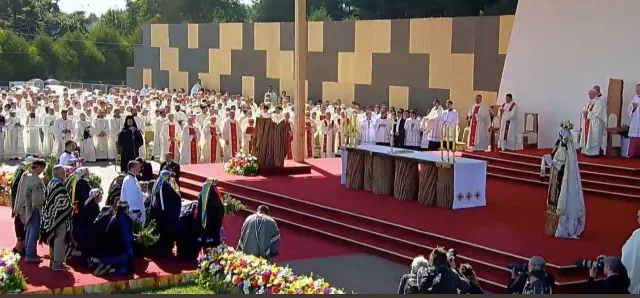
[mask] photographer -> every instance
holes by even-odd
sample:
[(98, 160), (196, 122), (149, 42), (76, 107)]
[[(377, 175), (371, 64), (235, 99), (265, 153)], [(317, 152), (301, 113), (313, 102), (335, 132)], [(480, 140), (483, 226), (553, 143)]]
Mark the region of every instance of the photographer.
[(424, 294), (468, 294), (470, 291), (469, 281), (459, 275), (455, 269), (455, 251), (451, 250), (448, 254), (442, 247), (433, 250), (430, 256), (430, 262), (431, 266), (427, 268), (422, 268), (418, 271), (417, 276), (420, 292)]
[(542, 257), (535, 256), (530, 259), (529, 264), (523, 265), (515, 264), (509, 265), (509, 269), (511, 269), (511, 277), (508, 288), (509, 293), (516, 294), (552, 294), (555, 283), (554, 277), (549, 273), (545, 272), (546, 261)]
[(483, 294), (483, 291), (480, 286), (474, 271), (471, 265), (469, 264), (461, 264), (459, 270), (458, 269), (459, 274), (469, 281), (470, 289), (469, 294)]
[(413, 261), (411, 265), (411, 270), (409, 274), (404, 274), (401, 279), (398, 290), (398, 294), (417, 294), (419, 293), (417, 281), (417, 277), (416, 273), (422, 268), (426, 268), (429, 267), (429, 261), (422, 256), (417, 256)]
[[(630, 294), (629, 290), (630, 280), (628, 276), (627, 270), (618, 257), (599, 257), (595, 265), (589, 268), (589, 278), (587, 282), (586, 293), (591, 294)], [(601, 270), (606, 277), (604, 280), (596, 281), (595, 280), (597, 272)]]

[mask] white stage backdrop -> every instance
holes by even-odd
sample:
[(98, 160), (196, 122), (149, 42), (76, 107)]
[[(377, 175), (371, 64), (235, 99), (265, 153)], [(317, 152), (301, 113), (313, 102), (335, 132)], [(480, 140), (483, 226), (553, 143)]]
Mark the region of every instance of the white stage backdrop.
[(577, 127), (582, 107), (587, 103), (589, 89), (600, 84), (606, 97), (609, 77), (623, 79), (625, 83), (622, 124), (627, 123), (626, 108), (635, 94), (635, 86), (640, 80), (640, 14), (640, 0), (520, 0), (518, 6), (502, 77), (498, 100), (503, 101), (505, 94), (512, 93), (519, 106), (520, 122), (523, 126), (525, 112), (539, 113), (540, 148), (548, 148), (553, 146), (561, 122), (571, 119)]

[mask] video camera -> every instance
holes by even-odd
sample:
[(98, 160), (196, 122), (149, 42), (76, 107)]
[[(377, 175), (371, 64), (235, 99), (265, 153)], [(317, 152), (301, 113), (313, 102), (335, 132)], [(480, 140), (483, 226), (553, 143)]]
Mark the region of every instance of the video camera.
[(577, 260), (575, 264), (578, 268), (590, 268), (588, 269), (594, 268), (601, 272), (604, 270), (604, 258), (605, 257), (601, 256), (594, 260)]

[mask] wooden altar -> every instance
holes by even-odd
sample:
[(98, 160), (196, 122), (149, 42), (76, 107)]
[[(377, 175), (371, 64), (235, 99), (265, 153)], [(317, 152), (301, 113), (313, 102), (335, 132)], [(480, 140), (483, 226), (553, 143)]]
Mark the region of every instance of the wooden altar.
[(274, 168), (279, 168), (284, 166), (284, 161), (286, 156), (288, 133), (287, 122), (283, 121), (276, 123), (270, 118), (257, 117), (254, 139), (254, 146), (251, 154), (257, 158), (260, 173), (261, 170), (271, 170)]

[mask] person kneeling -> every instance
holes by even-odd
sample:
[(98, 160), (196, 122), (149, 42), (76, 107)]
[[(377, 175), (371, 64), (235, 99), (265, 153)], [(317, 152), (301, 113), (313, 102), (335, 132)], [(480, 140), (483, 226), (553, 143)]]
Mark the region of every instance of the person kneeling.
[(125, 276), (133, 273), (133, 245), (134, 240), (133, 229), (133, 221), (131, 217), (128, 213), (128, 204), (124, 201), (120, 201), (116, 209), (112, 214), (104, 235), (101, 239), (100, 251), (96, 253), (96, 257), (90, 259), (91, 264), (96, 267), (93, 274), (97, 276), (101, 276), (114, 273), (118, 275)]
[(269, 211), (268, 207), (264, 205), (260, 205), (257, 209), (257, 212), (247, 217), (242, 227), (238, 246), (238, 250), (250, 255), (267, 259), (271, 263), (276, 255), (277, 257), (279, 247), (280, 233), (275, 220), (268, 215)]
[(176, 229), (181, 210), (181, 195), (175, 190), (170, 182), (171, 176), (171, 172), (166, 170), (162, 170), (153, 188), (151, 197), (150, 218), (156, 221), (156, 232), (161, 236), (156, 246), (156, 250), (160, 256), (171, 255), (176, 239)]

